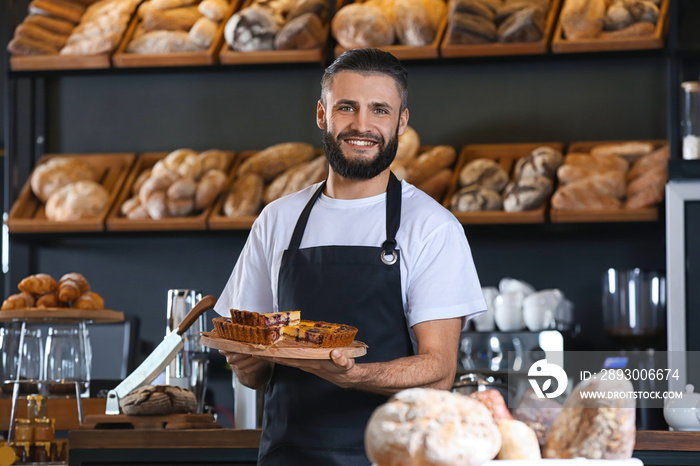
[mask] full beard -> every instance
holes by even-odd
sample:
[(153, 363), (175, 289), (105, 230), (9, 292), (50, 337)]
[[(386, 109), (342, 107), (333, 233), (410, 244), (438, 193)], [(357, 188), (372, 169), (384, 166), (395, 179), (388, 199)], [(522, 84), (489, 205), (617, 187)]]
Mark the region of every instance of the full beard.
[[(384, 137), (355, 131), (347, 131), (339, 134), (335, 139), (328, 130), (324, 130), (322, 144), (327, 159), (333, 171), (342, 177), (353, 180), (368, 180), (377, 176), (389, 167), (396, 155), (398, 144), (398, 126), (396, 133), (385, 143)], [(377, 142), (379, 149), (377, 155), (371, 159), (365, 159), (349, 160), (343, 153), (341, 146), (343, 138), (352, 137), (367, 138)]]

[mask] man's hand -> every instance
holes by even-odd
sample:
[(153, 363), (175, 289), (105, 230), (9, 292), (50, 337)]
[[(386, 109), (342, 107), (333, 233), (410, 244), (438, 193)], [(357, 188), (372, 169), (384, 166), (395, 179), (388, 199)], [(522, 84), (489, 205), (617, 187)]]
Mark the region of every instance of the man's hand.
[(239, 381), (244, 385), (250, 388), (259, 388), (269, 381), (272, 370), (272, 364), (255, 356), (240, 353), (230, 352), (219, 350), (219, 353), (225, 356), (227, 362), (231, 367)]
[(350, 358), (341, 350), (334, 349), (330, 353), (330, 359), (295, 359), (289, 358), (259, 357), (269, 362), (296, 368), (311, 373), (342, 387), (347, 387), (349, 380), (349, 373), (355, 366), (355, 362), (354, 358)]

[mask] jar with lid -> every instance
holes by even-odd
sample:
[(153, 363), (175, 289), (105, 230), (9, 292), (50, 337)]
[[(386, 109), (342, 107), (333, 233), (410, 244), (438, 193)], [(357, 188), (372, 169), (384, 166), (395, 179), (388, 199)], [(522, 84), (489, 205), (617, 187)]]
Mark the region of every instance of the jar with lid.
[(34, 425), (32, 419), (22, 418), (15, 419), (14, 434), (13, 440), (18, 443), (27, 442), (31, 443), (34, 438)]
[(48, 404), (44, 396), (40, 395), (28, 395), (27, 398), (27, 417), (30, 419), (39, 419), (47, 417), (47, 408)]
[(686, 81), (681, 84), (683, 91), (683, 112), (681, 124), (682, 147), (683, 159), (689, 160), (700, 159), (700, 81)]
[(54, 419), (52, 418), (43, 418), (35, 420), (34, 433), (34, 438), (35, 442), (52, 442), (55, 436)]

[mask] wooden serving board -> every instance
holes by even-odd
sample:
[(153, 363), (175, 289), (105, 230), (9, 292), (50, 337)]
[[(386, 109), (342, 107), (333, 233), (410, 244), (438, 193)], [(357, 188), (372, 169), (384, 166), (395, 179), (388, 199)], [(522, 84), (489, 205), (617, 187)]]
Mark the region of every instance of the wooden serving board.
[(209, 65), (213, 65), (217, 63), (219, 51), (224, 41), (223, 36), (224, 26), (239, 4), (240, 0), (231, 0), (229, 7), (219, 25), (214, 39), (208, 49), (201, 52), (180, 52), (176, 53), (148, 54), (127, 53), (126, 49), (131, 40), (139, 22), (138, 15), (134, 16), (126, 32), (123, 40), (111, 59), (113, 66), (121, 68), (150, 67), (167, 67)]
[[(179, 217), (170, 217), (156, 220), (151, 218), (141, 219), (132, 219), (121, 216), (120, 209), (123, 203), (133, 195), (132, 186), (141, 172), (154, 166), (156, 162), (167, 156), (170, 152), (160, 152), (156, 153), (145, 153), (138, 156), (124, 183), (122, 188), (107, 217), (105, 223), (107, 231), (159, 231), (182, 230), (206, 230), (207, 220), (213, 207), (217, 204), (217, 199), (201, 212), (194, 215)], [(229, 162), (226, 169), (227, 176), (230, 176), (230, 171), (235, 159), (235, 151), (226, 151), (229, 155)]]
[[(469, 145), (463, 147), (453, 174), (452, 182), (443, 204), (449, 210), (451, 197), (459, 190), (459, 175), (463, 167), (472, 160), (479, 158), (488, 158), (496, 160), (506, 171), (512, 180), (514, 166), (518, 159), (527, 156), (535, 149), (542, 146), (547, 146), (563, 152), (563, 143), (553, 143), (528, 143)], [(495, 211), (463, 212), (452, 212), (462, 224), (500, 224), (523, 223), (544, 223), (546, 216), (546, 203), (536, 210), (517, 212), (507, 212), (503, 210)]]
[[(424, 46), (413, 46), (397, 44), (393, 45), (379, 46), (374, 47), (390, 53), (400, 60), (431, 59), (439, 58), (439, 49), (447, 24), (447, 14), (445, 14), (442, 19), (437, 29), (433, 42)], [(336, 58), (348, 49), (337, 44), (334, 49), (334, 53)], [(348, 0), (338, 0), (336, 7), (336, 11), (353, 2)]]
[(482, 44), (453, 44), (449, 42), (449, 35), (445, 33), (440, 49), (440, 56), (444, 58), (474, 57), (485, 56), (528, 55), (547, 53), (556, 23), (562, 0), (553, 0), (550, 5), (546, 20), (542, 38), (538, 41), (534, 42), (519, 42), (505, 43), (497, 42)]
[[(654, 206), (640, 209), (627, 209), (623, 208), (617, 209), (587, 210), (566, 210), (550, 209), (550, 221), (553, 223), (595, 223), (618, 222), (648, 222), (658, 220), (658, 207)], [(593, 147), (603, 144), (630, 142), (628, 141), (587, 141), (583, 142), (574, 142), (569, 145), (567, 153), (588, 153)], [(665, 140), (652, 140), (643, 142), (651, 142), (656, 150), (668, 142)]]
[(181, 414), (174, 414), (154, 416), (133, 416), (122, 414), (116, 415), (96, 414), (86, 416), (83, 422), (80, 426), (81, 429), (115, 429), (119, 428), (130, 429), (206, 429), (221, 428), (222, 426), (216, 422), (212, 414), (183, 413)]
[(215, 332), (202, 332), (200, 343), (205, 346), (216, 349), (259, 356), (267, 356), (279, 358), (302, 359), (330, 359), (330, 352), (335, 349), (338, 349), (345, 352), (347, 356), (353, 358), (362, 356), (366, 354), (368, 346), (364, 343), (356, 340), (349, 345), (344, 347), (330, 348), (323, 348), (306, 346), (300, 343), (289, 341), (281, 341), (274, 345), (259, 345), (235, 341), (222, 338)]
[(27, 308), (29, 309), (7, 310), (0, 311), (0, 322), (5, 322), (24, 321), (36, 323), (56, 322), (59, 323), (72, 323), (86, 321), (93, 323), (116, 323), (124, 321), (124, 313), (119, 311), (107, 310), (85, 310), (70, 308)]
[(613, 38), (596, 38), (569, 40), (564, 37), (560, 16), (558, 20), (551, 45), (552, 53), (600, 52), (615, 51), (656, 49), (663, 48), (664, 44), (664, 39), (668, 26), (668, 10), (669, 0), (662, 0), (659, 10), (659, 15), (654, 34), (646, 36), (640, 36)]
[(103, 185), (109, 194), (108, 203), (99, 216), (72, 221), (52, 221), (47, 219), (44, 208), (44, 203), (33, 194), (31, 187), (31, 176), (27, 180), (21, 192), (11, 210), (7, 222), (9, 233), (35, 233), (103, 231), (106, 217), (119, 192), (136, 157), (134, 153), (115, 153), (113, 154), (48, 154), (39, 159), (38, 166), (52, 158), (59, 156), (80, 158), (94, 167), (98, 175), (98, 182)]

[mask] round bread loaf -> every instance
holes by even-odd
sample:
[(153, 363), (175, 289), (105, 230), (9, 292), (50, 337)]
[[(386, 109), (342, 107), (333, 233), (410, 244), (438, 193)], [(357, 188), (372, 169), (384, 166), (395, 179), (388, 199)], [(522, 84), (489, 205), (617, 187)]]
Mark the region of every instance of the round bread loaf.
[(225, 26), (224, 31), (224, 36), (226, 41), (233, 50), (244, 51), (273, 50), (275, 38), (280, 28), (280, 24), (277, 19), (268, 9), (253, 5), (242, 10), (231, 17)]
[(477, 158), (468, 163), (460, 170), (459, 177), (459, 187), (474, 187), (479, 186), (492, 189), (500, 193), (505, 188), (509, 180), (508, 174), (504, 168), (499, 163), (492, 159), (484, 158)]
[(109, 195), (103, 186), (93, 181), (79, 181), (63, 187), (53, 193), (46, 203), (45, 211), (47, 219), (54, 221), (69, 221), (98, 216), (106, 206), (108, 201)]
[(378, 466), (410, 465), (433, 466), (473, 466), (480, 465), (494, 458), (501, 448), (501, 436), (494, 420), (487, 408), (476, 400), (459, 394), (441, 390), (414, 388), (399, 392), (373, 412), (365, 431), (365, 448), (370, 459)]
[(366, 47), (374, 47), (390, 45), (394, 43), (395, 39), (394, 27), (385, 13), (376, 6), (359, 3), (351, 3), (338, 10), (334, 16), (331, 25), (332, 34), (341, 46), (348, 49)]
[(59, 189), (69, 184), (79, 181), (85, 180), (94, 181), (96, 178), (96, 173), (90, 164), (76, 157), (54, 157), (36, 167), (31, 176), (30, 183), (33, 192), (44, 204), (52, 194)]
[(197, 411), (197, 401), (195, 396), (191, 391), (177, 386), (161, 385), (147, 385), (134, 390), (119, 400), (120, 409), (127, 415), (162, 415), (193, 412)]

